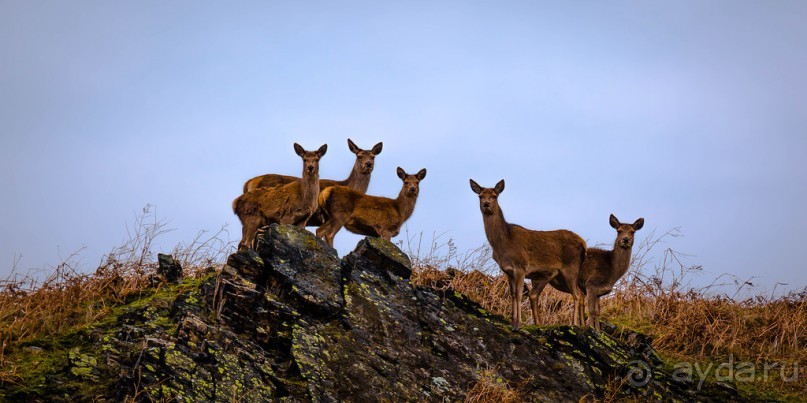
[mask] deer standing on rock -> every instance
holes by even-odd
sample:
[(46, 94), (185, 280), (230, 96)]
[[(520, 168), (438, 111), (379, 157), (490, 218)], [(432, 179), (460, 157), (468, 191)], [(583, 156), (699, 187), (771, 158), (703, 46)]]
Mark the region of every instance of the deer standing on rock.
[(351, 232), (362, 235), (373, 236), (389, 240), (398, 234), (402, 225), (413, 213), (419, 192), (419, 183), (426, 177), (426, 169), (422, 169), (415, 175), (407, 174), (402, 168), (397, 167), (397, 176), (404, 182), (397, 199), (366, 195), (346, 186), (335, 186), (324, 189), (320, 194), (318, 202), (324, 213), (326, 220), (324, 224), (316, 230), (316, 235), (325, 239), (328, 244), (332, 246), (335, 235), (343, 226)]
[(316, 151), (306, 151), (296, 142), (294, 146), (295, 152), (303, 159), (303, 171), (302, 178), (278, 187), (264, 188), (259, 188), (241, 195), (233, 201), (233, 211), (239, 218), (242, 224), (242, 238), (238, 248), (239, 252), (252, 246), (256, 233), (259, 228), (273, 223), (298, 225), (304, 227), (308, 219), (317, 209), (317, 198), (319, 194), (319, 160), (327, 152), (327, 145), (323, 145)]
[(552, 279), (567, 285), (574, 296), (574, 311), (572, 321), (572, 325), (583, 325), (583, 295), (578, 285), (578, 275), (582, 271), (586, 256), (586, 243), (579, 235), (567, 230), (541, 231), (530, 230), (518, 225), (506, 222), (497, 199), (504, 189), (504, 180), (499, 181), (494, 188), (483, 188), (471, 179), (470, 184), (472, 190), (479, 195), (480, 204), (486, 235), (492, 251), (492, 256), (507, 277), (512, 299), (512, 326), (517, 331), (521, 324), (521, 300), (525, 277), (531, 280), (532, 286), (529, 292), (529, 298), (535, 324), (539, 323), (538, 312), (538, 298), (545, 285)]
[[(351, 139), (347, 140), (350, 151), (356, 155), (356, 159), (353, 167), (347, 179), (339, 181), (328, 179), (319, 179), (319, 185), (320, 191), (328, 187), (340, 185), (349, 187), (362, 193), (366, 193), (371, 178), (371, 174), (374, 168), (374, 157), (382, 152), (383, 143), (379, 142), (369, 150), (364, 150), (358, 147)], [(293, 176), (274, 174), (266, 174), (250, 179), (244, 183), (243, 192), (246, 193), (255, 189), (280, 186), (299, 180), (299, 178)], [(305, 226), (319, 226), (325, 221), (321, 211), (318, 209), (309, 219)]]
[(587, 258), (582, 272), (579, 278), (578, 283), (586, 295), (586, 302), (590, 325), (599, 330), (600, 326), (599, 318), (600, 314), (599, 297), (610, 293), (614, 285), (626, 272), (630, 265), (632, 249), (635, 232), (641, 229), (644, 224), (644, 219), (640, 218), (632, 224), (621, 223), (612, 213), (609, 219), (610, 224), (618, 233), (612, 250), (605, 250), (597, 248), (589, 248), (587, 252)]

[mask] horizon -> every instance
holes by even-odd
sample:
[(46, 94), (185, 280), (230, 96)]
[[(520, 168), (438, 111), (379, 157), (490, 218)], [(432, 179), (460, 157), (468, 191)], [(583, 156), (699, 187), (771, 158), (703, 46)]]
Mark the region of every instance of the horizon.
[[(807, 276), (797, 255), (800, 233), (807, 224), (807, 177), (802, 156), (807, 150), (807, 51), (807, 3), (786, 1), (762, 4), (750, 1), (656, 3), (554, 4), (514, 1), (493, 5), (461, 2), (384, 5), (369, 2), (293, 4), (142, 3), (118, 4), (90, 1), (67, 4), (45, 0), (37, 3), (0, 2), (0, 118), (4, 133), (0, 140), (0, 212), (0, 279), (29, 269), (42, 270), (81, 249), (81, 271), (92, 272), (105, 254), (121, 244), (139, 211), (148, 205), (175, 230), (160, 236), (154, 252), (169, 253), (179, 242), (190, 242), (199, 231), (227, 227), (230, 241), (239, 242), (241, 227), (230, 206), (246, 180), (266, 172), (300, 176), (300, 161), (291, 147), (295, 141), (307, 149), (329, 144), (320, 169), (321, 178), (344, 180), (353, 164), (347, 138), (365, 150), (382, 141), (384, 150), (377, 156), (368, 194), (395, 198), (401, 186), (394, 168), (412, 172), (427, 168), (414, 214), (392, 242), (405, 241), (406, 233), (452, 242), (460, 255), (486, 243), (477, 197), (468, 186), (469, 178), (488, 188), (503, 178), (508, 184), (499, 201), (507, 221), (535, 230), (570, 229), (592, 245), (611, 245), (616, 233), (608, 224), (609, 213), (626, 223), (644, 217), (646, 226), (637, 233), (634, 249), (649, 236), (680, 228), (681, 237), (667, 238), (656, 259), (668, 248), (686, 255), (684, 265), (703, 267), (693, 286), (702, 287), (727, 272), (740, 283), (749, 279), (756, 294), (797, 292), (807, 288)], [(361, 237), (340, 230), (334, 241), (340, 257), (353, 249)]]

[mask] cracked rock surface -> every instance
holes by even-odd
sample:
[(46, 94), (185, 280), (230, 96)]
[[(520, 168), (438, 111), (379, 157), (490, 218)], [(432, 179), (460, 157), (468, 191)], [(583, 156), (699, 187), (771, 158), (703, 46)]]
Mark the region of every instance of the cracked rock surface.
[(257, 250), (233, 254), (221, 271), (196, 280), (188, 279), (124, 306), (114, 316), (78, 332), (28, 344), (37, 373), (27, 385), (0, 385), (0, 400), (55, 401), (82, 400), (120, 401), (134, 399), (144, 401), (455, 401), (464, 399), (483, 371), (493, 371), (526, 401), (578, 401), (581, 397), (600, 398), (615, 385), (621, 385), (620, 394), (647, 400), (683, 401), (742, 400), (735, 390), (725, 385), (705, 384), (699, 391), (695, 385), (677, 381), (652, 350), (646, 337), (625, 337), (562, 325), (513, 332), (504, 318), (492, 315), (461, 294), (410, 285), (410, 259), (393, 244), (374, 237), (362, 240), (353, 252), (339, 260), (336, 251), (307, 231), (297, 227), (273, 225), (260, 233)]

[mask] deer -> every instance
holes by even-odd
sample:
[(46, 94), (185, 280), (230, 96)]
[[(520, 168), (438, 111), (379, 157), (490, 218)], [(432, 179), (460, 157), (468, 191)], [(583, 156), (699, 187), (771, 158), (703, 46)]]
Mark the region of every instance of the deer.
[(273, 223), (297, 225), (303, 227), (311, 216), (317, 209), (317, 197), (319, 193), (319, 162), (321, 158), (327, 152), (327, 144), (323, 145), (316, 151), (306, 151), (300, 144), (294, 143), (294, 151), (303, 159), (303, 172), (301, 178), (292, 182), (277, 187), (259, 188), (241, 195), (233, 201), (233, 211), (238, 217), (242, 224), (242, 237), (237, 250), (242, 251), (253, 246), (256, 232), (259, 228)]
[(413, 175), (408, 174), (399, 166), (396, 171), (398, 176), (403, 182), (402, 188), (396, 199), (367, 195), (349, 187), (343, 186), (335, 186), (324, 189), (318, 197), (318, 203), (327, 220), (316, 230), (316, 235), (324, 239), (332, 247), (335, 234), (344, 226), (348, 231), (361, 235), (379, 237), (388, 241), (399, 234), (401, 226), (413, 213), (419, 193), (419, 184), (426, 176), (426, 168)]
[(598, 248), (588, 248), (586, 262), (577, 282), (586, 296), (586, 301), (589, 325), (600, 331), (600, 326), (599, 318), (600, 312), (599, 298), (611, 292), (615, 284), (627, 271), (630, 265), (635, 233), (643, 227), (644, 219), (640, 218), (632, 224), (621, 223), (612, 213), (609, 218), (610, 226), (618, 232), (612, 250), (606, 250)]
[(564, 229), (549, 231), (531, 230), (506, 221), (497, 199), (505, 187), (505, 181), (501, 180), (492, 188), (483, 188), (471, 178), (470, 183), (472, 191), (478, 195), (486, 236), (492, 251), (492, 257), (506, 276), (509, 284), (512, 301), (512, 328), (517, 331), (521, 325), (521, 300), (525, 279), (531, 280), (531, 287), (528, 294), (534, 321), (539, 324), (538, 298), (548, 282), (555, 280), (567, 285), (574, 298), (573, 325), (583, 325), (583, 292), (578, 286), (578, 278), (586, 259), (586, 242), (576, 233)]
[[(374, 168), (374, 160), (377, 155), (381, 153), (383, 146), (383, 142), (379, 142), (369, 150), (360, 149), (351, 139), (347, 139), (348, 145), (350, 151), (357, 156), (352, 169), (347, 179), (339, 181), (328, 179), (320, 179), (320, 190), (333, 186), (341, 185), (350, 187), (362, 193), (366, 193), (369, 186), (372, 172)], [(244, 193), (257, 189), (262, 188), (281, 186), (300, 179), (293, 176), (274, 174), (267, 174), (255, 177), (245, 182), (243, 188)], [(319, 226), (325, 221), (321, 211), (318, 209), (309, 219), (305, 226)]]

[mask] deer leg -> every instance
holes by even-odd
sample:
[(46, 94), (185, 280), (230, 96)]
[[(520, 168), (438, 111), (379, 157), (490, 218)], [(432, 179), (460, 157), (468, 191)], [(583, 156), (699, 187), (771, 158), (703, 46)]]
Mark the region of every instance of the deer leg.
[(329, 246), (333, 247), (334, 238), (336, 233), (341, 229), (342, 225), (338, 223), (332, 218), (330, 218), (321, 226), (316, 230), (316, 236), (324, 239)]
[(387, 233), (387, 231), (380, 225), (373, 225), (372, 228), (373, 232), (375, 232), (375, 237), (381, 238), (384, 239), (389, 240)]
[(505, 272), (510, 290), (511, 302), (511, 325), (515, 328), (516, 321), (515, 298), (516, 293), (515, 286), (515, 280), (513, 275), (509, 272)]
[(237, 251), (241, 252), (246, 250), (246, 242), (248, 238), (247, 235), (247, 224), (242, 222), (242, 238), (240, 242), (238, 244)]
[(521, 323), (521, 300), (525, 276), (524, 272), (519, 270), (513, 270), (513, 281), (511, 282), (511, 286), (513, 310), (513, 324), (514, 330), (519, 330)]
[(563, 279), (574, 299), (574, 309), (572, 321), (572, 325), (585, 326), (584, 319), (585, 302), (584, 299), (583, 294), (577, 282), (578, 271), (573, 271), (568, 268), (565, 271), (561, 269), (560, 274)]
[(586, 327), (584, 316), (585, 304), (584, 297), (580, 288), (575, 283), (572, 290), (573, 295), (575, 299), (575, 316), (574, 320), (578, 326)]
[(307, 215), (299, 220), (294, 224), (302, 228), (305, 228), (307, 222), (311, 216), (312, 215)]
[(379, 238), (389, 241), (390, 241), (392, 236), (391, 232), (379, 226), (374, 227), (376, 233), (377, 233)]
[(600, 299), (599, 297), (595, 297), (595, 313), (594, 328), (598, 331), (600, 331)]
[(253, 243), (258, 229), (260, 226), (261, 222), (260, 217), (248, 216), (243, 219), (242, 225), (242, 239), (238, 247), (238, 251), (244, 251), (249, 248), (253, 248)]
[(538, 281), (532, 280), (532, 286), (529, 292), (529, 297), (534, 323), (537, 326), (539, 323), (539, 318), (538, 299), (543, 290), (548, 283), (548, 281)]
[(329, 241), (329, 238), (332, 239), (332, 237), (329, 237), (330, 223), (331, 222), (327, 222), (322, 225), (316, 229), (316, 236), (323, 239), (331, 246), (333, 246), (331, 241)]
[(572, 295), (574, 300), (574, 308), (572, 321), (572, 325), (579, 326), (584, 326), (584, 311), (585, 307), (583, 294), (576, 281), (570, 281), (568, 278), (564, 277)]
[(599, 330), (597, 325), (598, 319), (598, 312), (597, 308), (598, 302), (598, 289), (594, 287), (586, 287), (586, 306), (588, 313), (588, 325), (595, 328), (595, 329)]

